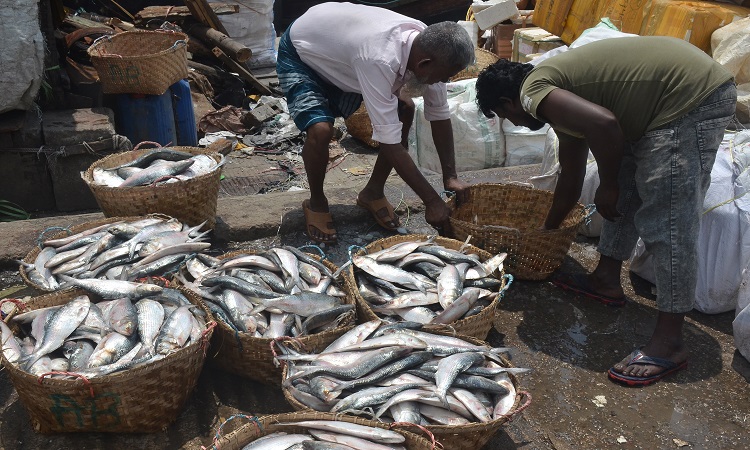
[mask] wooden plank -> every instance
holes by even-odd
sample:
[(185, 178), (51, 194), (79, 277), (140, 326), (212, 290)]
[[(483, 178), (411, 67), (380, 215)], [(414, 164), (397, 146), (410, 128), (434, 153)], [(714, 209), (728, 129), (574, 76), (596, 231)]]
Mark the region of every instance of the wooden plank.
[[(141, 25), (150, 20), (155, 19), (160, 19), (172, 22), (183, 20), (192, 16), (190, 9), (186, 6), (149, 6), (138, 12), (135, 16), (134, 20), (137, 25)], [(239, 5), (235, 4), (215, 3), (211, 3), (210, 7), (216, 15), (234, 14), (239, 12)]]
[(185, 27), (185, 32), (201, 41), (211, 47), (218, 47), (229, 56), (236, 61), (242, 63), (250, 59), (252, 55), (251, 49), (240, 43), (232, 39), (225, 34), (218, 31), (201, 23), (194, 22), (193, 24)]
[(226, 30), (214, 12), (209, 6), (206, 0), (184, 0), (184, 1), (194, 18), (208, 26), (223, 33), (223, 34), (228, 35)]
[(212, 51), (230, 70), (239, 74), (239, 76), (251, 84), (260, 94), (267, 95), (273, 95), (273, 93), (269, 88), (269, 87), (260, 81), (243, 65), (235, 61), (228, 56), (219, 48), (215, 47)]

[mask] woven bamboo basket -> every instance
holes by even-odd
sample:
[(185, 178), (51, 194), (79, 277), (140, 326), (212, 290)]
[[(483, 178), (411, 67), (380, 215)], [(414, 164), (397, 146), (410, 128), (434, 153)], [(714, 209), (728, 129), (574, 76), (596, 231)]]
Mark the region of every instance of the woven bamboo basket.
[(132, 93), (139, 94), (161, 95), (173, 84), (188, 76), (187, 63), (187, 34), (171, 31), (158, 31), (136, 30), (99, 38), (87, 50), (93, 65), (97, 70), (104, 94)]
[[(271, 346), (274, 339), (255, 337), (246, 333), (237, 333), (222, 320), (217, 319), (217, 324), (212, 343), (211, 362), (221, 369), (249, 379), (270, 385), (279, 386), (281, 381), (281, 369), (274, 365), (274, 356)], [(308, 352), (317, 352), (323, 349), (354, 326), (356, 314), (353, 312), (336, 328), (307, 336), (290, 338), (298, 346)], [(240, 254), (251, 254), (256, 253), (251, 251), (236, 251), (222, 255), (220, 259), (230, 258)], [(349, 291), (343, 302), (349, 304), (355, 304), (355, 300)], [(332, 263), (326, 260), (322, 262), (334, 273), (338, 268)]]
[(352, 115), (345, 119), (345, 124), (347, 128), (347, 132), (353, 137), (373, 148), (379, 147), (380, 143), (372, 139), (373, 127), (369, 115), (363, 102), (359, 109), (352, 114)]
[[(110, 224), (121, 221), (130, 221), (140, 219), (143, 217), (131, 216), (133, 217), (111, 217), (88, 222), (73, 226), (67, 230), (58, 232), (53, 235), (44, 237), (44, 239), (56, 239), (79, 233), (103, 225)], [(19, 268), (20, 275), (22, 279), (27, 285), (41, 291), (50, 292), (52, 291), (30, 280), (25, 268), (22, 264)], [(28, 263), (33, 263), (41, 250), (39, 246), (35, 246), (21, 261)]]
[(275, 432), (304, 433), (305, 429), (301, 427), (278, 426), (278, 424), (302, 421), (317, 420), (340, 421), (378, 428), (390, 429), (404, 436), (406, 440), (403, 445), (409, 450), (432, 450), (436, 447), (429, 440), (411, 432), (402, 430), (383, 423), (358, 417), (332, 414), (310, 410), (257, 417), (240, 416), (252, 421), (221, 437), (221, 430), (229, 421), (224, 422), (217, 432), (217, 437), (213, 447), (217, 450), (240, 450), (245, 446), (259, 438)]
[[(449, 324), (441, 324), (425, 325), (424, 329), (429, 331), (442, 330), (449, 330), (457, 334), (474, 337), (480, 339), (485, 339), (493, 326), (497, 308), (500, 298), (498, 297), (478, 314)], [(347, 290), (356, 298), (358, 319), (362, 322), (373, 320), (380, 318), (372, 309), (367, 301), (363, 298), (359, 292), (354, 274), (354, 269), (351, 265), (344, 273), (345, 281), (348, 286)], [(428, 235), (397, 235), (374, 241), (356, 254), (367, 254), (391, 247), (399, 243), (417, 240), (426, 240)], [(457, 250), (464, 244), (456, 240), (438, 236), (433, 242), (453, 250)], [(493, 256), (488, 252), (469, 244), (467, 253), (476, 253), (483, 262)], [(506, 286), (506, 280), (502, 272), (498, 278), (502, 281), (501, 292)]]
[[(208, 328), (199, 342), (187, 346), (158, 361), (140, 367), (109, 375), (88, 379), (82, 377), (73, 380), (48, 378), (43, 375), (38, 377), (21, 370), (2, 357), (2, 363), (19, 396), (20, 401), (28, 413), (35, 430), (42, 433), (79, 432), (143, 433), (161, 431), (176, 419), (196, 385), (205, 360), (206, 351), (212, 333), (213, 319), (199, 298), (190, 292), (182, 290), (183, 294), (207, 313)], [(91, 295), (82, 290), (74, 289), (44, 295), (30, 299), (26, 304), (28, 310), (61, 305), (81, 295)], [(9, 321), (20, 311), (16, 308), (5, 318), (12, 330), (16, 326)]]
[(498, 61), (499, 57), (495, 53), (479, 48), (475, 48), (475, 62), (449, 79), (453, 82), (473, 78), (477, 78), (480, 72), (490, 65)]
[[(458, 426), (438, 425), (426, 425), (422, 426), (434, 435), (435, 439), (443, 445), (444, 449), (459, 450), (475, 450), (480, 449), (491, 439), (501, 426), (528, 407), (532, 401), (529, 393), (520, 389), (518, 380), (513, 374), (508, 374), (511, 381), (516, 391), (516, 397), (510, 412), (504, 416), (486, 423), (472, 423)], [(297, 411), (309, 409), (293, 397), (286, 388), (282, 387), (282, 391), (288, 403)], [(468, 336), (457, 335), (444, 331), (430, 330), (436, 334), (447, 335), (460, 338), (477, 345), (487, 345), (485, 341)], [(405, 429), (416, 432), (421, 428), (415, 425), (411, 426), (404, 425)], [(505, 367), (514, 367), (507, 359), (501, 357)], [(284, 365), (282, 380), (287, 378), (287, 367)], [(338, 415), (341, 417), (346, 415)]]
[[(159, 213), (171, 216), (189, 225), (194, 226), (206, 221), (204, 228), (211, 229), (216, 225), (216, 211), (221, 175), (221, 165), (210, 172), (190, 179), (153, 186), (111, 187), (94, 183), (93, 172), (95, 168), (112, 168), (136, 159), (152, 149), (141, 149), (110, 155), (93, 163), (82, 176), (106, 217), (119, 216), (130, 216)], [(196, 155), (205, 154), (211, 157), (219, 164), (222, 160), (222, 156), (202, 148), (177, 146), (171, 149)]]
[(568, 251), (580, 225), (587, 216), (587, 208), (578, 203), (564, 220), (559, 229), (553, 230), (541, 230), (554, 196), (552, 192), (514, 184), (477, 184), (470, 187), (470, 199), (456, 208), (453, 198), (448, 200), (448, 205), (452, 210), (450, 218), (452, 237), (464, 242), (470, 235), (473, 244), (492, 253), (508, 252), (507, 270), (516, 278), (526, 280), (543, 280), (559, 267)]

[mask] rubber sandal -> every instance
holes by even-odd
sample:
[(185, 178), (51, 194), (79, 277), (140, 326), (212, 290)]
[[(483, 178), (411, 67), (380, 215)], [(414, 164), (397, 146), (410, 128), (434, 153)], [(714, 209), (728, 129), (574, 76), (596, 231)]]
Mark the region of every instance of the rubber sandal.
[(550, 281), (554, 284), (554, 285), (568, 291), (583, 295), (587, 297), (598, 301), (606, 305), (619, 307), (624, 306), (627, 302), (626, 296), (618, 297), (612, 297), (597, 293), (591, 288), (585, 275), (583, 274), (569, 274), (560, 276)]
[(317, 212), (310, 209), (308, 200), (303, 201), (302, 205), (306, 223), (306, 232), (309, 238), (317, 242), (329, 244), (337, 243), (337, 238), (330, 239), (326, 240), (315, 237), (310, 231), (310, 227), (313, 227), (323, 233), (329, 235), (336, 235), (336, 230), (328, 225), (333, 223), (332, 215), (328, 212)]
[(626, 375), (615, 371), (613, 367), (608, 370), (608, 375), (611, 380), (630, 386), (638, 387), (643, 386), (647, 386), (656, 382), (663, 378), (687, 367), (687, 361), (680, 363), (676, 363), (666, 359), (646, 356), (640, 349), (635, 349), (629, 356), (630, 359), (627, 366), (636, 365), (652, 365), (664, 368), (665, 370), (657, 374), (646, 377), (638, 377)]
[(390, 231), (395, 231), (400, 225), (390, 226), (387, 221), (382, 218), (378, 215), (378, 211), (384, 208), (386, 209), (388, 214), (386, 218), (391, 222), (395, 221), (398, 222), (398, 216), (396, 215), (392, 206), (385, 197), (368, 202), (364, 202), (357, 197), (356, 204), (361, 207), (369, 211), (380, 226)]

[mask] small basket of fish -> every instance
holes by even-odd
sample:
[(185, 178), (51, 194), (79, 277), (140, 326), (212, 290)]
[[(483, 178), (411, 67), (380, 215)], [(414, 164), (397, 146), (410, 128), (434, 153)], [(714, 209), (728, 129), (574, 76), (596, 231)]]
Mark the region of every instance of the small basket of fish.
[(419, 330), (419, 324), (407, 322), (388, 324), (375, 320), (357, 326), (320, 352), (313, 354), (304, 354), (282, 345), (279, 359), (285, 361), (282, 390), (287, 401), (297, 410), (310, 409), (338, 414), (352, 414), (374, 420), (398, 423), (415, 432), (424, 427), (448, 450), (477, 450), (489, 441), (504, 423), (530, 405), (531, 395), (519, 389), (516, 375), (529, 369), (516, 368), (502, 355), (510, 349), (491, 347), (482, 340), (466, 336), (454, 336), (448, 332)]
[[(297, 412), (257, 417), (235, 416), (232, 420), (243, 418), (251, 421), (222, 437), (222, 429), (229, 421), (224, 422), (219, 428), (214, 448), (225, 450), (250, 450), (298, 448), (303, 450), (344, 449), (390, 450), (434, 450), (438, 448), (437, 444), (414, 433), (396, 428), (388, 424), (357, 417), (310, 411)], [(291, 446), (301, 444), (300, 448)]]
[(352, 263), (345, 274), (346, 282), (357, 300), (358, 315), (361, 320), (372, 320), (378, 318), (388, 321), (403, 320), (421, 323), (428, 329), (448, 329), (458, 334), (485, 339), (493, 325), (496, 309), (502, 294), (510, 285), (509, 277), (503, 274), (504, 253), (494, 256), (482, 249), (443, 237), (422, 235), (404, 235), (385, 238), (371, 243), (351, 256)]
[(43, 433), (64, 432), (126, 432), (139, 433), (160, 431), (175, 420), (197, 383), (215, 323), (198, 298), (186, 291), (162, 288), (156, 285), (102, 280), (91, 292), (73, 289), (42, 295), (14, 308), (1, 324), (3, 345), (2, 364), (30, 417), (35, 430)]
[(169, 215), (193, 226), (204, 222), (207, 228), (214, 228), (219, 188), (224, 156), (217, 153), (209, 153), (204, 149), (193, 147), (161, 147), (153, 149), (139, 149), (110, 155), (95, 162), (81, 176), (92, 192), (105, 216), (131, 216), (158, 213)]
[(225, 371), (267, 384), (279, 386), (282, 370), (274, 364), (274, 345), (281, 340), (291, 340), (295, 346), (310, 352), (321, 350), (334, 340), (353, 327), (356, 319), (354, 298), (339, 287), (332, 274), (338, 269), (331, 262), (289, 246), (271, 248), (266, 251), (234, 251), (216, 258), (201, 253), (186, 262), (183, 272), (177, 276), (178, 281), (202, 298), (217, 320), (217, 328), (212, 345), (212, 362)]
[(454, 198), (450, 198), (447, 203), (452, 210), (450, 220), (453, 237), (462, 241), (471, 237), (471, 241), (474, 245), (492, 253), (507, 252), (509, 270), (515, 278), (526, 280), (543, 280), (559, 268), (570, 247), (580, 225), (590, 215), (590, 211), (578, 202), (557, 230), (546, 230), (542, 228), (553, 199), (553, 192), (516, 184), (501, 184), (485, 183), (471, 186), (469, 191), (470, 199), (456, 207)]
[(25, 283), (41, 291), (54, 291), (65, 285), (76, 285), (91, 279), (115, 279), (131, 281), (145, 277), (163, 276), (175, 272), (189, 255), (208, 249), (211, 243), (202, 242), (208, 232), (200, 232), (201, 224), (190, 227), (174, 218), (154, 214), (146, 216), (108, 218), (80, 224), (58, 232), (46, 239), (42, 236), (39, 240), (39, 246), (32, 249), (21, 262), (19, 271)]

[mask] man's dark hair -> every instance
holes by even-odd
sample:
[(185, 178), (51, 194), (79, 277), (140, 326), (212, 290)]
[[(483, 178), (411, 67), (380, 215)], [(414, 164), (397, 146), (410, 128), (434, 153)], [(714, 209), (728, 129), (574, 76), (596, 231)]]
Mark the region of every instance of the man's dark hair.
[(486, 117), (494, 117), (495, 113), (492, 110), (500, 104), (500, 98), (504, 97), (513, 99), (519, 97), (522, 83), (526, 76), (534, 67), (533, 65), (524, 63), (511, 62), (506, 59), (501, 59), (483, 70), (479, 75), (476, 84), (476, 90), (477, 94), (476, 101), (480, 109)]

